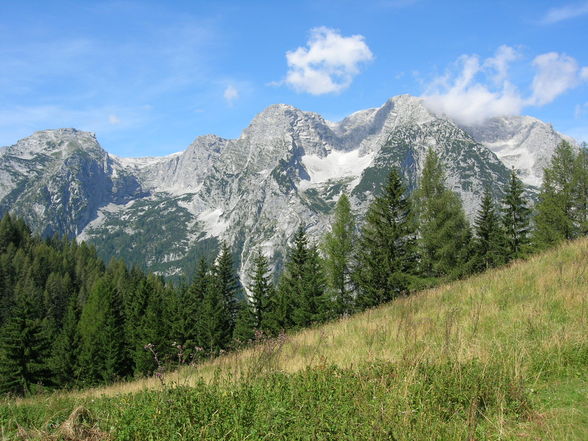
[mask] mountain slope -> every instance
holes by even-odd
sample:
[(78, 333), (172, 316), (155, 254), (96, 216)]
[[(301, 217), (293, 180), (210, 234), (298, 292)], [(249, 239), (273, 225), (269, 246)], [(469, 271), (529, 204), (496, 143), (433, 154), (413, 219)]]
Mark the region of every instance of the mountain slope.
[(479, 126), (464, 127), (465, 131), (471, 135), (476, 141), (481, 143), (497, 155), (504, 164), (519, 170), (521, 178), (525, 184), (537, 187), (541, 185), (543, 174), (543, 169), (548, 165), (555, 148), (563, 139), (574, 144), (574, 140), (555, 131), (551, 125), (530, 116), (512, 116), (508, 117), (497, 117), (489, 119)]
[[(318, 240), (327, 227), (333, 207), (342, 192), (350, 195), (354, 210), (361, 218), (392, 167), (399, 167), (410, 189), (414, 188), (420, 175), (427, 149), (434, 149), (446, 166), (449, 186), (461, 195), (467, 214), (473, 215), (484, 187), (490, 186), (498, 198), (508, 177), (508, 167), (474, 137), (489, 143), (492, 125), (486, 130), (463, 129), (428, 110), (421, 99), (404, 95), (390, 99), (382, 107), (357, 112), (337, 123), (327, 121), (319, 115), (282, 104), (272, 105), (256, 116), (238, 139), (225, 139), (212, 135), (200, 136), (183, 152), (160, 158), (120, 158), (106, 153), (98, 144), (94, 135), (70, 129), (40, 132), (0, 151), (0, 212), (10, 210), (23, 217), (38, 231), (45, 234), (62, 233), (95, 243), (104, 259), (118, 254), (130, 262), (167, 275), (191, 273), (199, 256), (210, 254), (223, 239), (233, 246), (244, 280), (253, 250), (261, 249), (280, 266), (288, 241), (299, 225), (305, 225), (312, 240)], [(552, 136), (544, 139), (542, 144), (554, 149), (557, 138)], [(499, 127), (497, 139), (504, 139), (506, 131)], [(514, 127), (507, 136), (520, 136)]]
[(410, 440), (455, 439), (508, 439), (585, 440), (588, 433), (588, 382), (585, 374), (588, 361), (588, 324), (586, 306), (588, 287), (588, 239), (583, 239), (493, 271), (395, 301), (372, 310), (311, 329), (265, 341), (249, 349), (164, 375), (163, 380), (157, 378), (78, 393), (67, 393), (0, 405), (0, 417), (10, 435), (23, 425), (29, 430), (54, 431), (78, 405), (88, 407), (96, 428), (111, 432), (114, 439), (260, 439), (385, 439)]

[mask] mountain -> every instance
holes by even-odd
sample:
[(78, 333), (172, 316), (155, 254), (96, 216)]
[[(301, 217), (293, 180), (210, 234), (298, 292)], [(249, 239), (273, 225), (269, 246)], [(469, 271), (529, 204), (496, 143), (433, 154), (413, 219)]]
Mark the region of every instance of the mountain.
[[(119, 256), (128, 261), (169, 276), (192, 270), (199, 256), (210, 254), (223, 239), (232, 245), (244, 280), (253, 250), (260, 249), (272, 256), (278, 267), (283, 260), (287, 242), (299, 225), (305, 225), (310, 236), (316, 241), (324, 233), (338, 197), (344, 192), (350, 196), (353, 207), (360, 217), (379, 190), (391, 166), (399, 167), (409, 188), (414, 190), (428, 148), (434, 148), (446, 166), (448, 185), (460, 194), (469, 215), (474, 213), (484, 186), (490, 186), (498, 197), (507, 179), (512, 161), (527, 170), (526, 158), (533, 157), (533, 166), (544, 161), (543, 154), (553, 150), (560, 135), (538, 120), (528, 125), (525, 118), (496, 119), (481, 127), (462, 127), (429, 111), (421, 99), (403, 94), (390, 99), (381, 107), (357, 112), (336, 123), (328, 121), (317, 114), (281, 104), (271, 106), (256, 116), (238, 139), (225, 139), (212, 135), (198, 137), (184, 152), (157, 158), (120, 158), (103, 151), (93, 134), (70, 129), (42, 131), (0, 150), (0, 213), (9, 210), (25, 218), (34, 229), (44, 234), (62, 233), (94, 243), (103, 257)], [(489, 148), (499, 153), (504, 163)], [(536, 150), (537, 142), (544, 150)]]
[(509, 167), (513, 167), (519, 171), (521, 178), (525, 184), (537, 187), (541, 185), (543, 174), (543, 169), (548, 165), (555, 148), (562, 140), (575, 144), (573, 139), (559, 133), (550, 125), (536, 118), (528, 116), (512, 116), (508, 117), (497, 117), (489, 119), (479, 126), (461, 127), (477, 141), (481, 143), (497, 155), (502, 162)]

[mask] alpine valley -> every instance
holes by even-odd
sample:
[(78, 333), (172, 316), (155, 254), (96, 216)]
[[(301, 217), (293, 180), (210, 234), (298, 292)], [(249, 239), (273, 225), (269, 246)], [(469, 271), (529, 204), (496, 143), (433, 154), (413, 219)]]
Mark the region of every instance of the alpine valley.
[(0, 148), (0, 216), (8, 211), (24, 218), (35, 231), (44, 235), (63, 234), (93, 243), (103, 258), (122, 257), (128, 262), (168, 276), (192, 272), (196, 261), (201, 255), (211, 255), (222, 239), (232, 246), (239, 264), (242, 278), (246, 277), (253, 251), (260, 249), (280, 265), (289, 239), (301, 224), (305, 225), (309, 236), (316, 241), (326, 231), (334, 205), (342, 192), (349, 195), (355, 212), (361, 217), (393, 166), (400, 168), (409, 189), (413, 189), (419, 177), (427, 150), (433, 148), (446, 166), (447, 185), (460, 194), (467, 214), (472, 217), (478, 206), (483, 189), (488, 185), (498, 198), (508, 178), (510, 167), (515, 167), (531, 193), (537, 191), (543, 168), (562, 139), (571, 140), (542, 121), (524, 116), (493, 118), (476, 127), (462, 127), (446, 117), (429, 111), (422, 99), (402, 94), (389, 100), (383, 106), (354, 113), (337, 123), (327, 121), (319, 115), (282, 104), (272, 105), (256, 116), (238, 139), (224, 139), (214, 135), (199, 136), (185, 151), (164, 157), (122, 158), (108, 153), (99, 144), (94, 134), (73, 129), (48, 130), (37, 132), (11, 146)]

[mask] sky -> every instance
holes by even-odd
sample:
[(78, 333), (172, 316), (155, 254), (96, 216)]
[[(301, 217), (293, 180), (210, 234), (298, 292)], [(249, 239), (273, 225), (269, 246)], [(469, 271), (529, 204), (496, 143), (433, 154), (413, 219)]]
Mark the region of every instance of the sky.
[(198, 136), (211, 133), (227, 138), (237, 138), (255, 115), (271, 104), (284, 103), (323, 115), (327, 120), (338, 121), (354, 111), (381, 106), (388, 98), (402, 94), (421, 96), (432, 110), (446, 114), (463, 124), (478, 124), (496, 115), (531, 115), (553, 124), (558, 131), (588, 142), (588, 1), (499, 0), (489, 1), (384, 0), (212, 1), (146, 1), (20, 0), (0, 2), (0, 145), (10, 145), (38, 130), (68, 127), (95, 132), (103, 148), (119, 156), (160, 156), (183, 150)]

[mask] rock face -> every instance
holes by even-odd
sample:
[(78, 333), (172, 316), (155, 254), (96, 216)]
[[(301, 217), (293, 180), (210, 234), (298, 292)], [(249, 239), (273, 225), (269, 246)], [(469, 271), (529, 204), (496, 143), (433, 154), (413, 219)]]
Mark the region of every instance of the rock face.
[(44, 234), (61, 233), (94, 243), (103, 257), (120, 256), (131, 262), (169, 276), (192, 271), (199, 256), (210, 254), (223, 239), (232, 245), (245, 280), (253, 250), (260, 249), (273, 258), (277, 266), (282, 263), (288, 241), (300, 224), (305, 226), (312, 239), (318, 240), (325, 231), (338, 196), (347, 193), (357, 214), (361, 217), (393, 166), (399, 167), (409, 188), (414, 189), (421, 172), (427, 150), (433, 148), (446, 166), (448, 185), (461, 195), (467, 213), (474, 214), (484, 187), (489, 185), (498, 197), (507, 181), (510, 164), (522, 168), (527, 183), (536, 184), (537, 168), (547, 160), (561, 137), (546, 124), (526, 117), (494, 119), (482, 127), (463, 128), (430, 112), (419, 98), (404, 95), (390, 99), (382, 107), (357, 112), (337, 123), (326, 121), (320, 115), (285, 105), (272, 105), (256, 116), (238, 139), (225, 139), (212, 135), (198, 137), (184, 152), (160, 158), (120, 158), (105, 152), (98, 144), (93, 134), (67, 129), (38, 132), (12, 146), (0, 150), (0, 212), (10, 211), (24, 217), (35, 230)]
[(509, 117), (498, 117), (487, 120), (482, 125), (462, 128), (477, 141), (481, 143), (497, 155), (504, 164), (519, 170), (521, 178), (525, 184), (537, 187), (541, 185), (543, 174), (543, 169), (548, 165), (555, 148), (563, 139), (575, 145), (574, 140), (555, 131), (551, 125), (530, 116), (513, 116)]

